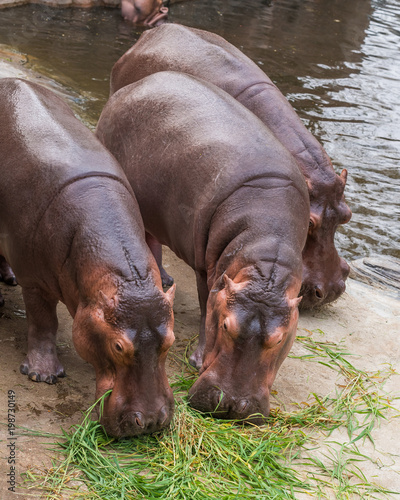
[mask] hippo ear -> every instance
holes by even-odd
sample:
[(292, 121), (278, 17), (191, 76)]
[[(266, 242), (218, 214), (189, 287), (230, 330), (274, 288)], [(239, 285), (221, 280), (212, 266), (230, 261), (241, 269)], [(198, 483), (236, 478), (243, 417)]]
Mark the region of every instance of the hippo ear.
[(174, 299), (175, 297), (176, 285), (175, 283), (165, 292), (165, 296), (169, 303), (173, 306)]
[(343, 196), (345, 187), (346, 185), (348, 174), (347, 170), (345, 169), (344, 168), (339, 176), (338, 174), (339, 184), (339, 188), (338, 186), (339, 191), (338, 194), (341, 194), (339, 195)]
[(99, 302), (103, 309), (114, 309), (115, 307), (115, 299), (114, 297), (110, 298), (101, 290), (99, 292)]
[(347, 181), (348, 173), (347, 169), (343, 169), (340, 175), (340, 177), (343, 181), (344, 185), (345, 185)]
[(116, 301), (116, 297), (114, 296), (110, 298), (101, 290), (99, 292), (99, 305), (104, 315), (104, 319), (108, 321), (109, 322), (113, 322), (115, 315)]
[(230, 278), (225, 274), (223, 276), (224, 281), (224, 285), (225, 291), (227, 295), (228, 296), (238, 292), (243, 289), (246, 285), (247, 282), (242, 282), (236, 283)]
[(303, 297), (301, 297), (303, 296), (292, 299), (289, 299), (289, 306), (293, 309), (298, 307)]
[(226, 291), (227, 295), (231, 295), (234, 292), (235, 288), (235, 284), (233, 280), (226, 275), (228, 274), (224, 274), (223, 276), (224, 282), (224, 287)]
[(308, 234), (311, 235), (316, 229), (320, 228), (322, 223), (322, 219), (319, 215), (312, 211), (310, 211), (309, 226), (308, 230)]

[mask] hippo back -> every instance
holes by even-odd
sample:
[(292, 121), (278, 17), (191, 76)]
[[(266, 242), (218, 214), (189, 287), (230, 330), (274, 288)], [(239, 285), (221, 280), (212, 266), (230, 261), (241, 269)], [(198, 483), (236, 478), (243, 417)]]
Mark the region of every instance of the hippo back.
[(337, 298), (345, 289), (344, 282), (349, 272), (348, 264), (340, 258), (334, 245), (334, 234), (339, 224), (344, 224), (350, 220), (351, 212), (343, 197), (347, 174), (346, 170), (337, 175), (327, 154), (319, 142), (306, 128), (290, 104), (264, 72), (242, 52), (218, 35), (204, 31), (170, 23), (143, 34), (138, 41), (113, 67), (111, 78), (111, 93), (154, 72), (168, 70), (184, 72), (203, 79), (216, 85), (234, 97), (263, 121), (277, 138), (293, 155), (307, 181), (310, 200), (309, 233), (303, 253), (303, 307), (311, 307), (329, 302)]
[(36, 84), (17, 79), (1, 79), (0, 84), (0, 115), (2, 119), (2, 125), (0, 129), (0, 154), (2, 159), (0, 163), (0, 249), (7, 255), (14, 254), (13, 248), (19, 248), (19, 255), (23, 254), (25, 262), (33, 250), (35, 230), (50, 204), (65, 188), (76, 180), (92, 176), (104, 176), (119, 180), (129, 188), (123, 173), (115, 160), (93, 136), (91, 132), (75, 118), (69, 107), (50, 91)]
[(263, 71), (238, 49), (216, 34), (205, 31), (176, 24), (164, 24), (150, 31), (145, 31), (138, 40), (113, 66), (110, 81), (110, 91), (111, 95), (123, 87), (155, 72), (162, 71), (176, 71), (190, 74), (207, 80), (224, 90), (234, 97), (246, 87), (262, 82), (268, 82), (272, 87), (276, 87)]
[[(211, 218), (219, 205), (241, 187), (267, 184), (287, 187), (280, 200), (280, 206), (273, 204), (268, 208), (270, 221), (287, 218), (286, 207), (299, 201), (301, 206), (308, 206), (306, 186), (292, 156), (255, 115), (218, 87), (185, 74), (161, 71), (122, 89), (112, 96), (104, 109), (99, 121), (96, 133), (100, 139), (111, 151), (124, 169), (137, 197), (146, 229), (195, 269), (205, 268), (204, 258)], [(244, 200), (244, 213), (251, 200)], [(299, 241), (304, 241), (302, 232)]]
[[(241, 102), (259, 117), (308, 170), (310, 175), (319, 175), (316, 170), (326, 169), (335, 178), (331, 163), (326, 153), (316, 139), (306, 129), (293, 109), (279, 90), (270, 79), (254, 62), (238, 49), (218, 35), (206, 31), (174, 24), (166, 24), (142, 34), (137, 43), (122, 56), (113, 67), (110, 82), (110, 93), (112, 94), (123, 87), (155, 72), (164, 71), (175, 71), (187, 73), (206, 80), (219, 87)], [(268, 95), (268, 108), (259, 105), (253, 95), (262, 92)], [(327, 182), (326, 178), (319, 182)]]

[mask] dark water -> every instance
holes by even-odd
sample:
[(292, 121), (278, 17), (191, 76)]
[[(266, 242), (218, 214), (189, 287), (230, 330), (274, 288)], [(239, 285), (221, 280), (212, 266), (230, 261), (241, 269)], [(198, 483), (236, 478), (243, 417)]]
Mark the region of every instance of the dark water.
[[(391, 255), (400, 257), (400, 0), (185, 0), (171, 4), (170, 21), (216, 32), (241, 49), (264, 70), (288, 98), (306, 125), (324, 145), (338, 172), (344, 167), (349, 170), (347, 199), (353, 211), (353, 219), (338, 233), (337, 242), (343, 256), (353, 258), (369, 255)], [(98, 9), (85, 10), (59, 9), (33, 5), (0, 11), (0, 44), (10, 45), (29, 56), (29, 64), (82, 96), (78, 101), (80, 112), (86, 122), (94, 125), (108, 95), (108, 80), (111, 66), (140, 36), (142, 31), (121, 20), (118, 10)]]

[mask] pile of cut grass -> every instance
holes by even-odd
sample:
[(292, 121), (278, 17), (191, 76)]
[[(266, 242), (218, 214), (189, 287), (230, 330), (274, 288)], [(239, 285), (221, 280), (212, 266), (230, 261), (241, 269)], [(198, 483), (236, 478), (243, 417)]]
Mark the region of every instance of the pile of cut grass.
[[(383, 391), (383, 383), (394, 371), (390, 368), (385, 372), (367, 373), (357, 369), (349, 362), (350, 355), (343, 345), (314, 341), (311, 335), (296, 338), (308, 352), (302, 359), (322, 363), (340, 373), (343, 381), (336, 394), (323, 397), (313, 394), (310, 400), (291, 412), (274, 409), (265, 426), (259, 427), (215, 419), (191, 409), (187, 401), (187, 390), (197, 377), (186, 362), (183, 374), (172, 384), (176, 399), (175, 416), (170, 428), (156, 434), (117, 441), (107, 436), (98, 422), (90, 418), (95, 405), (88, 409), (81, 424), (63, 432), (57, 443), (62, 456), (48, 469), (31, 469), (26, 475), (26, 486), (42, 490), (45, 498), (53, 500), (65, 498), (113, 500), (132, 499), (219, 499), (296, 499), (300, 493), (311, 498), (344, 498), (381, 499), (391, 492), (369, 481), (362, 471), (362, 464), (371, 459), (359, 451), (356, 442), (372, 438), (372, 430), (392, 407), (387, 395)], [(315, 439), (341, 428), (346, 429), (349, 441), (345, 443), (324, 440), (325, 452), (316, 456), (312, 450), (321, 448)]]

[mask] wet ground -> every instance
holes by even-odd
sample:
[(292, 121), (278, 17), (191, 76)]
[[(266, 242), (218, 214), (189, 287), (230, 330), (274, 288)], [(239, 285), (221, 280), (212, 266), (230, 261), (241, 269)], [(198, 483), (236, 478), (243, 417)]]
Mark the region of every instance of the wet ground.
[[(64, 306), (60, 305), (58, 311), (60, 321), (58, 349), (60, 359), (66, 369), (67, 377), (52, 386), (42, 383), (34, 383), (19, 373), (19, 365), (26, 355), (26, 321), (24, 317), (24, 305), (18, 288), (3, 287), (6, 303), (0, 314), (0, 359), (1, 369), (0, 394), (1, 421), (0, 434), (0, 498), (6, 500), (30, 498), (25, 490), (18, 495), (7, 493), (6, 483), (9, 466), (6, 460), (10, 452), (7, 447), (5, 422), (7, 418), (6, 410), (9, 389), (14, 391), (17, 408), (16, 424), (34, 431), (59, 433), (61, 427), (68, 429), (72, 424), (81, 422), (81, 410), (85, 409), (93, 402), (95, 386), (94, 369), (78, 356), (74, 349), (71, 338), (71, 319)], [(351, 280), (348, 291), (336, 304), (325, 307), (322, 311), (302, 314), (299, 324), (299, 334), (305, 334), (305, 330), (319, 330), (324, 333), (315, 332), (312, 337), (317, 341), (345, 342), (349, 352), (356, 355), (350, 360), (357, 368), (369, 371), (385, 370), (389, 365), (400, 372), (400, 346), (398, 339), (400, 324), (400, 301), (373, 288)], [(199, 314), (194, 275), (190, 269), (167, 250), (165, 260), (168, 272), (176, 278), (177, 290), (174, 309), (176, 340), (169, 354), (167, 371), (170, 378), (182, 371), (182, 357), (189, 342), (197, 333)], [(309, 394), (314, 393), (323, 396), (336, 391), (338, 380), (330, 369), (316, 363), (287, 358), (281, 367), (273, 387), (275, 393), (273, 404), (283, 405), (288, 411), (297, 403), (307, 401)], [(362, 462), (361, 467), (367, 478), (380, 485), (400, 493), (400, 442), (397, 438), (400, 434), (400, 418), (391, 418), (394, 412), (387, 412), (388, 420), (382, 420), (379, 429), (373, 430), (374, 448), (368, 441), (359, 443), (360, 452), (372, 457), (375, 462)], [(20, 437), (16, 438), (16, 468), (18, 483), (22, 485), (21, 474), (30, 468), (49, 467), (55, 454), (49, 447), (50, 440), (40, 437)], [(389, 395), (398, 394), (399, 375), (391, 377), (385, 387)], [(341, 432), (335, 432), (331, 438), (339, 442), (347, 442), (348, 436)], [(295, 343), (291, 353), (302, 354), (301, 347)], [(400, 402), (393, 401), (394, 406), (400, 411)], [(33, 498), (39, 498), (38, 492), (32, 491)]]

